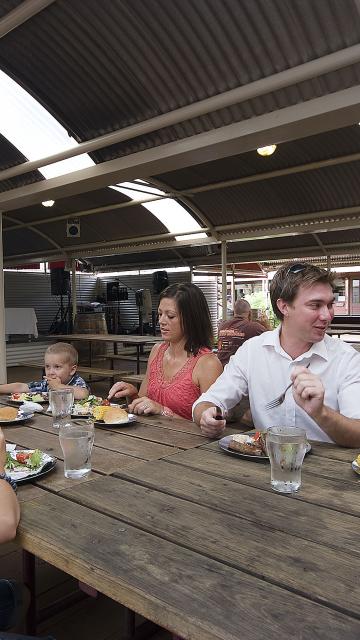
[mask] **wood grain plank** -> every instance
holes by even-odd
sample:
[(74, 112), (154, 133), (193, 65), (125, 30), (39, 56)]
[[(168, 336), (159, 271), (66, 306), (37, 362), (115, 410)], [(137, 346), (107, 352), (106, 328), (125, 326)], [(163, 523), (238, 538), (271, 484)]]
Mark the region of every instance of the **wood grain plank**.
[[(283, 533), (243, 519), (214, 511), (208, 508), (131, 483), (121, 481), (112, 477), (99, 477), (89, 484), (64, 491), (62, 495), (94, 510), (120, 519), (166, 539), (246, 571), (315, 600), (358, 616), (360, 615), (360, 583), (353, 578), (360, 572), (360, 554), (356, 557), (352, 554), (327, 548), (323, 545), (306, 541), (292, 534)], [(237, 494), (243, 490), (233, 483), (232, 492)], [(354, 536), (358, 528), (358, 521), (354, 520)]]
[[(255, 481), (257, 467), (269, 473), (268, 468), (258, 463), (236, 465), (237, 460), (225, 470), (220, 456), (211, 456), (205, 450), (181, 452), (175, 459), (187, 459), (189, 463), (185, 471), (182, 466), (166, 461), (150, 462), (145, 464), (138, 470), (127, 470), (115, 475), (148, 487), (161, 491), (219, 511), (244, 518), (256, 523), (335, 548), (347, 550), (355, 554), (359, 554), (358, 535), (354, 535), (354, 522), (359, 523), (358, 517), (341, 512), (304, 501), (294, 497), (275, 493), (270, 488), (268, 476), (264, 476), (257, 486), (251, 486)], [(219, 465), (215, 464), (212, 458), (216, 461), (220, 460)], [(234, 484), (238, 491), (234, 490)]]
[[(48, 433), (26, 427), (18, 427), (12, 430), (10, 434), (6, 436), (7, 441), (18, 445), (25, 448), (38, 448), (52, 456), (54, 456), (60, 460), (64, 460), (58, 436), (52, 433)], [(110, 474), (135, 464), (140, 460), (136, 458), (136, 453), (132, 456), (115, 451), (109, 450), (100, 446), (94, 446), (91, 459), (93, 470), (105, 474)], [(44, 479), (37, 481), (41, 484), (51, 482), (51, 474), (48, 476), (44, 476)], [(95, 437), (95, 442), (97, 442), (97, 431)]]
[(190, 433), (179, 432), (178, 430), (171, 430), (158, 426), (155, 427), (149, 424), (137, 421), (128, 425), (116, 427), (111, 427), (111, 425), (105, 425), (102, 427), (97, 427), (103, 430), (109, 430), (115, 433), (122, 433), (133, 437), (151, 441), (160, 444), (164, 444), (182, 449), (194, 448), (210, 441), (199, 433), (195, 435)]
[[(352, 640), (360, 635), (360, 621), (313, 602), (199, 554), (183, 548), (101, 514), (94, 515), (92, 511), (53, 494), (48, 494), (43, 499), (25, 503), (20, 528), (19, 540), (24, 547), (112, 598), (131, 608), (147, 618), (192, 640), (238, 640), (240, 628), (242, 640), (259, 640), (265, 636), (269, 640), (288, 640), (296, 629), (299, 638), (314, 638), (326, 640)], [(254, 623), (253, 605), (256, 601), (258, 614)]]
[[(138, 422), (171, 430), (179, 431), (201, 436), (200, 428), (194, 422), (179, 418), (169, 418), (165, 416), (154, 415), (144, 416), (142, 415), (137, 417)], [(222, 436), (249, 430), (249, 426), (239, 423), (236, 425), (229, 425)], [(203, 435), (204, 442), (207, 440)]]

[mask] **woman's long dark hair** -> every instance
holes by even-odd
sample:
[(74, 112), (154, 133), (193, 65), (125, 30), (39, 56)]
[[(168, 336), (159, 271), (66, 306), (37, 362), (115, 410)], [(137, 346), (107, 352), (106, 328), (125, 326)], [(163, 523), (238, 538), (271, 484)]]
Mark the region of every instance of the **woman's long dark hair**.
[(175, 299), (179, 311), (181, 324), (186, 339), (185, 350), (189, 353), (197, 355), (200, 348), (205, 347), (212, 349), (213, 345), (213, 333), (210, 314), (207, 302), (203, 293), (197, 286), (191, 283), (177, 283), (167, 287), (160, 295), (159, 302), (164, 298), (170, 298)]

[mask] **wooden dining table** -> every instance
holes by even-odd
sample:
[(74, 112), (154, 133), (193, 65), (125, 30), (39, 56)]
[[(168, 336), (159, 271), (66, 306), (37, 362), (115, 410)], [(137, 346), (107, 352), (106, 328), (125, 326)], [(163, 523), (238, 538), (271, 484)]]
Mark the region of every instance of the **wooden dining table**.
[[(17, 539), (24, 550), (57, 567), (151, 621), (189, 640), (320, 640), (358, 639), (360, 635), (360, 608), (359, 477), (352, 471), (351, 462), (359, 452), (323, 443), (314, 443), (304, 462), (302, 486), (296, 495), (281, 495), (271, 489), (268, 461), (251, 460), (223, 452), (218, 443), (202, 436), (197, 426), (187, 421), (156, 416), (140, 417), (129, 426), (96, 428), (91, 474), (84, 480), (71, 480), (64, 477), (61, 447), (47, 415), (37, 415), (25, 425), (4, 427), (6, 439), (22, 447), (39, 448), (59, 459), (55, 469), (35, 482), (18, 487), (22, 513)], [(241, 424), (228, 426), (227, 434), (243, 430)]]

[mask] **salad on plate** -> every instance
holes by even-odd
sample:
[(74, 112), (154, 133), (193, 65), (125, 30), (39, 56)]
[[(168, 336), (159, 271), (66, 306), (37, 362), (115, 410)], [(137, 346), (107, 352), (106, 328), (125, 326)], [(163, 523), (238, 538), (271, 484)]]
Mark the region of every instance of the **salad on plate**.
[(110, 404), (108, 400), (94, 395), (89, 395), (88, 397), (78, 401), (74, 403), (71, 412), (72, 416), (91, 416), (94, 407), (103, 405), (107, 406)]
[(23, 450), (15, 449), (16, 445), (10, 444), (6, 444), (6, 452), (5, 471), (13, 480), (18, 481), (37, 475), (50, 463), (55, 463), (55, 459), (38, 449), (32, 450)]
[(28, 393), (12, 393), (10, 398), (13, 402), (17, 402), (21, 403), (31, 401), (39, 403), (43, 403), (48, 401), (48, 394), (46, 393), (26, 392)]

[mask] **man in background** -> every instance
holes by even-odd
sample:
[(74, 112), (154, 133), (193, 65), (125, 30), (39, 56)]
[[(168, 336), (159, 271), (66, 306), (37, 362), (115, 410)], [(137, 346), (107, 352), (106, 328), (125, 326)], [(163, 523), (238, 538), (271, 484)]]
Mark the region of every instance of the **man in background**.
[(218, 351), (217, 355), (223, 367), (227, 364), (230, 358), (245, 341), (266, 331), (265, 327), (257, 321), (251, 321), (251, 309), (250, 305), (246, 300), (241, 298), (236, 301), (234, 307), (234, 317), (219, 324), (218, 337)]

